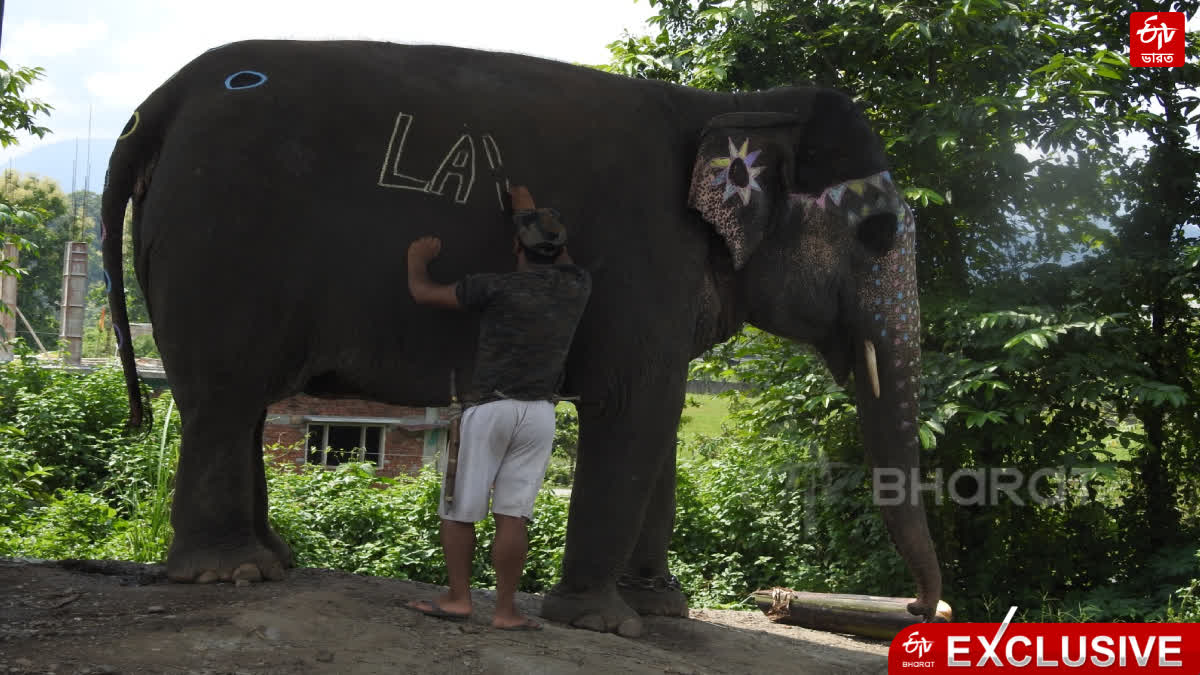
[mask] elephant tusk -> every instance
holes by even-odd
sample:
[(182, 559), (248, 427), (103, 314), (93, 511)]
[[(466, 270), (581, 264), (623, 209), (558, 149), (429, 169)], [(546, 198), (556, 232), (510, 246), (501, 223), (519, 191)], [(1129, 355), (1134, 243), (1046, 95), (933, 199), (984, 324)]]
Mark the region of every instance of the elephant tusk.
[(864, 340), (864, 350), (865, 362), (867, 373), (875, 398), (880, 398), (881, 392), (874, 344), (869, 340)]

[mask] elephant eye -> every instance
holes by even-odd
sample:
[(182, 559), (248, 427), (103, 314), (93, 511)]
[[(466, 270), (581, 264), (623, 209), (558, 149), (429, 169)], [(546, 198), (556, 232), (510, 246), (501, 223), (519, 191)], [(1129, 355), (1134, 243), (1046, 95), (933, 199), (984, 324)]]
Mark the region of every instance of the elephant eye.
[(857, 237), (873, 256), (880, 256), (891, 250), (895, 244), (897, 221), (895, 214), (891, 213), (880, 213), (865, 218), (857, 227)]

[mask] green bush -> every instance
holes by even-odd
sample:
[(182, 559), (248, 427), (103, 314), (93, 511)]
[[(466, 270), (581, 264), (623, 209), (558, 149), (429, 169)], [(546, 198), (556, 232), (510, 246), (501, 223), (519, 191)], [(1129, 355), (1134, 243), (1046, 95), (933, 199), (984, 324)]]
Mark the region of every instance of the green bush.
[[(431, 466), (416, 475), (391, 478), (374, 475), (372, 465), (363, 463), (343, 464), (333, 471), (306, 465), (292, 470), (269, 461), (267, 469), (272, 527), (292, 546), (297, 565), (338, 569), (361, 574), (409, 579), (445, 585), (447, 581), (440, 542), (438, 508), (440, 476)], [(535, 507), (535, 517), (529, 528), (530, 551), (520, 589), (529, 592), (541, 592), (556, 580), (565, 538), (567, 502), (543, 489)], [(490, 518), (476, 526), (477, 551), (473, 566), (473, 583), (486, 587), (494, 586), (495, 580), (490, 560), (490, 549), (494, 536), (494, 523)]]
[(897, 596), (907, 591), (908, 577), (900, 557), (896, 554), (871, 499), (868, 473), (861, 467), (845, 468), (819, 461), (787, 461), (752, 443), (727, 440), (718, 458), (707, 460), (696, 459), (682, 462), (677, 473), (676, 525), (671, 547), (671, 568), (698, 606), (728, 606), (744, 603), (753, 590), (778, 586), (823, 592), (855, 592)]
[[(1179, 622), (1200, 623), (1200, 576), (1191, 580), (1187, 586), (1177, 589), (1168, 603), (1168, 608), (1166, 614), (1167, 620), (1173, 622)], [(1200, 550), (1197, 550), (1194, 557), (1197, 567), (1200, 568)]]
[[(104, 554), (146, 562), (161, 560), (170, 532), (163, 530), (167, 505), (155, 485), (168, 485), (173, 477), (175, 449), (179, 446), (177, 416), (162, 452), (154, 434), (127, 435), (123, 429), (128, 411), (123, 376), (118, 368), (103, 368), (87, 373), (47, 367), (18, 343), (14, 360), (0, 367), (0, 550), (7, 554), (40, 557), (84, 557)], [(157, 419), (166, 419), (169, 395), (153, 402)], [(128, 520), (135, 520), (138, 527), (128, 527)], [(162, 470), (157, 458), (163, 454)]]
[(118, 368), (103, 368), (87, 373), (45, 368), (26, 353), (0, 368), (0, 447), (25, 456), (28, 463), (47, 467), (51, 474), (45, 478), (45, 488), (51, 492), (60, 488), (84, 491), (100, 490), (106, 477), (109, 455), (119, 441), (128, 413), (123, 376)]
[(575, 466), (577, 458), (579, 423), (577, 411), (574, 405), (568, 402), (560, 402), (555, 408), (556, 424), (551, 459), (546, 472), (545, 483), (552, 487), (569, 488), (573, 483)]
[(3, 544), (3, 554), (49, 559), (82, 558), (103, 558), (115, 551), (108, 541), (128, 525), (117, 516), (117, 512), (101, 496), (63, 490), (46, 503), (30, 510), (22, 516), (19, 530)]
[(173, 496), (181, 434), (180, 420), (174, 409), (174, 401), (169, 393), (153, 398), (151, 405), (158, 428), (115, 444), (109, 459), (105, 493), (116, 504), (122, 516), (138, 523), (137, 527), (126, 530), (123, 543), (129, 549), (128, 558), (140, 562), (159, 562), (164, 560), (173, 535), (170, 520), (170, 509)]

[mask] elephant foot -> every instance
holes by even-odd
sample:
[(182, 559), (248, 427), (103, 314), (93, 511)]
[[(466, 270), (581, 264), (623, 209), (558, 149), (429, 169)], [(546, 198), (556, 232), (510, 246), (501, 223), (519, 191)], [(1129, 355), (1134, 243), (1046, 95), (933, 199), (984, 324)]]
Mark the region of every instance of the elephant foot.
[(935, 603), (918, 597), (914, 602), (908, 604), (906, 607), (909, 613), (918, 616), (922, 617), (925, 622), (940, 623), (952, 621), (952, 609), (944, 602), (939, 601)]
[(915, 616), (919, 616), (928, 621), (934, 620), (935, 615), (933, 605), (925, 601), (918, 599), (908, 604), (906, 608), (909, 613)]
[(648, 615), (678, 617), (686, 618), (689, 616), (687, 596), (681, 590), (665, 590), (661, 591), (625, 588), (620, 588), (619, 593), (621, 598), (640, 615)]
[(622, 599), (640, 615), (652, 615), (688, 618), (688, 598), (682, 591), (678, 580), (667, 572), (661, 575), (651, 577), (626, 574), (619, 576), (617, 583), (617, 589)]
[(255, 582), (265, 580), (282, 580), (285, 575), (286, 560), (290, 558), (290, 550), (283, 559), (278, 552), (256, 541), (242, 546), (192, 546), (177, 537), (171, 548), (167, 558), (167, 576), (172, 581), (182, 583), (207, 583), (237, 581)]
[(632, 638), (640, 637), (643, 631), (643, 624), (637, 613), (612, 589), (604, 591), (570, 592), (564, 590), (560, 584), (552, 588), (543, 599), (541, 616), (549, 620), (565, 623), (577, 628), (602, 632), (609, 632)]

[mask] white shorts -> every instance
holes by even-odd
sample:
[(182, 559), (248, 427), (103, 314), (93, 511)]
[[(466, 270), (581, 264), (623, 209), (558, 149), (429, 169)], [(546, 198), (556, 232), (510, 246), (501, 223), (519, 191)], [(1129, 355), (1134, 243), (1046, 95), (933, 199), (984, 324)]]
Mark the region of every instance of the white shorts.
[(555, 424), (555, 405), (548, 401), (524, 401), (503, 399), (467, 408), (461, 418), (459, 452), (453, 502), (448, 508), (444, 497), (445, 477), (439, 502), (439, 515), (444, 519), (461, 522), (479, 522), (487, 517), (490, 497), (492, 513), (531, 519), (535, 500), (542, 484), (551, 455)]

